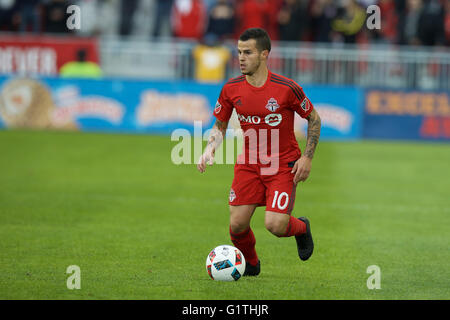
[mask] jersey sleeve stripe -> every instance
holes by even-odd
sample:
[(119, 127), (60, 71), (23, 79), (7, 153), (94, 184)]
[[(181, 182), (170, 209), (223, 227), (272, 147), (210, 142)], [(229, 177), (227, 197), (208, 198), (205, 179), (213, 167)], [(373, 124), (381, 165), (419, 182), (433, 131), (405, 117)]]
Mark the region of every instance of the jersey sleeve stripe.
[(287, 83), (291, 85), (292, 85), (293, 90), (296, 90), (297, 94), (302, 98), (300, 99), (299, 97), (300, 102), (302, 102), (304, 100), (305, 96), (300, 88), (294, 81), (290, 81), (286, 79), (280, 77), (276, 75), (272, 74), (273, 79), (279, 80), (279, 81)]
[(235, 78), (230, 79), (227, 83), (228, 84), (230, 84), (240, 82), (244, 80), (244, 76), (243, 75)]
[(302, 99), (301, 99), (299, 95), (292, 85), (288, 84), (290, 83), (282, 82), (280, 81), (275, 79), (271, 79), (272, 83), (273, 82), (287, 86), (291, 89), (299, 101), (301, 102), (304, 100)]
[(239, 83), (245, 81), (243, 79), (241, 80), (231, 81), (226, 83), (227, 85), (232, 84), (234, 84)]
[(303, 92), (299, 86), (294, 82), (292, 82), (293, 86), (294, 86), (301, 97), (302, 98), (301, 100), (303, 101), (305, 97), (304, 93)]

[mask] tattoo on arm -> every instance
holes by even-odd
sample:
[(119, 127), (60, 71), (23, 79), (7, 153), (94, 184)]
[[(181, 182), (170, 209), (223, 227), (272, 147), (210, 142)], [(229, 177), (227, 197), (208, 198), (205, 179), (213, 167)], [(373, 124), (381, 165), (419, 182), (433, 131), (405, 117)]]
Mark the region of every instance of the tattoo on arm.
[(220, 144), (222, 142), (223, 138), (225, 135), (228, 124), (228, 122), (221, 121), (217, 119), (213, 127), (210, 135), (208, 139), (208, 142), (207, 147), (211, 147), (215, 150)]
[(219, 130), (224, 132), (227, 129), (228, 123), (229, 122), (217, 120), (216, 121), (214, 125), (215, 128), (216, 126), (218, 130), (219, 128)]
[(317, 145), (319, 140), (321, 125), (321, 121), (320, 117), (315, 109), (313, 109), (309, 116), (306, 119), (308, 120), (307, 139), (306, 147), (304, 152), (305, 156), (311, 159), (312, 159)]

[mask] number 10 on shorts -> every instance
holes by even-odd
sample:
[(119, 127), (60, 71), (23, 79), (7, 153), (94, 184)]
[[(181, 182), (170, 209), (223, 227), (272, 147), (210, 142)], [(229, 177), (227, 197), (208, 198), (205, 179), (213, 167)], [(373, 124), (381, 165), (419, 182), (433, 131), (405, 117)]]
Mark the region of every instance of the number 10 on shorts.
[(278, 207), (278, 209), (283, 210), (286, 208), (289, 202), (289, 195), (285, 192), (278, 193), (280, 192), (276, 190), (274, 196), (272, 203), (272, 208), (274, 208)]

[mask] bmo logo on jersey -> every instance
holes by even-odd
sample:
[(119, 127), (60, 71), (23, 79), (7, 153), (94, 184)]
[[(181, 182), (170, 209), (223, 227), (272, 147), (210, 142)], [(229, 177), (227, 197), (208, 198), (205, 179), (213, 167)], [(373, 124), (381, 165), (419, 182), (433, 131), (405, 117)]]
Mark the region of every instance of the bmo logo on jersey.
[(264, 122), (262, 122), (262, 119), (258, 116), (250, 116), (252, 115), (245, 116), (237, 113), (239, 121), (247, 123), (255, 124), (257, 125), (258, 124), (265, 123), (270, 126), (276, 126), (280, 124), (282, 120), (282, 116), (281, 114), (273, 113), (274, 114), (269, 114), (264, 118)]
[(247, 123), (256, 124), (260, 124), (261, 122), (261, 118), (258, 116), (253, 116), (249, 115), (247, 116), (239, 114), (237, 114), (239, 121)]

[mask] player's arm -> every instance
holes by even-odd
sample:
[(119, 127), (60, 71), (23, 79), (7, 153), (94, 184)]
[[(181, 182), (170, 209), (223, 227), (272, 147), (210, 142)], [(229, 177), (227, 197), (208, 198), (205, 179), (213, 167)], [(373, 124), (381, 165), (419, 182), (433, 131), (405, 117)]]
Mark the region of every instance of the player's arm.
[(305, 181), (308, 177), (311, 170), (311, 162), (313, 158), (316, 147), (319, 141), (321, 125), (321, 120), (319, 115), (314, 108), (306, 118), (308, 122), (306, 147), (301, 157), (295, 164), (291, 172), (295, 174), (294, 179), (294, 183), (298, 183), (300, 181)]
[(217, 119), (211, 130), (210, 136), (209, 136), (207, 145), (204, 152), (200, 158), (197, 165), (198, 170), (203, 173), (206, 168), (206, 164), (211, 165), (213, 164), (215, 150), (219, 147), (223, 140), (224, 135), (225, 136), (228, 123), (227, 121), (221, 121)]
[(309, 158), (311, 160), (313, 159), (314, 153), (317, 145), (319, 141), (321, 125), (321, 119), (319, 115), (315, 109), (313, 109), (306, 119), (308, 120), (307, 139), (306, 147), (304, 153), (305, 157)]

